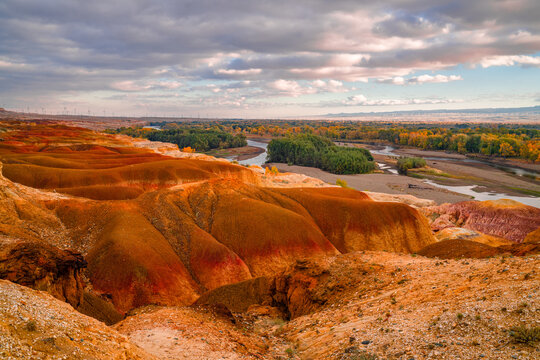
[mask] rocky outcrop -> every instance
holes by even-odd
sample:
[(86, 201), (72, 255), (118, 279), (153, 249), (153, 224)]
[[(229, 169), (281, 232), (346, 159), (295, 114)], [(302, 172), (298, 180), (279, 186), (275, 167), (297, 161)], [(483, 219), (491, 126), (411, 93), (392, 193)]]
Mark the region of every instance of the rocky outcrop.
[(87, 266), (86, 262), (81, 255), (69, 250), (61, 250), (45, 243), (0, 238), (0, 279), (5, 279), (38, 290), (46, 291), (58, 299), (65, 301), (75, 307), (81, 304), (84, 285), (81, 276), (81, 269)]
[[(346, 281), (342, 277), (342, 272), (351, 272), (351, 270), (346, 270), (341, 267), (333, 268), (332, 263), (335, 259), (328, 261), (320, 259), (315, 261), (305, 260), (298, 260), (288, 269), (272, 277), (263, 277), (221, 287), (204, 294), (193, 305), (223, 305), (234, 312), (247, 312), (256, 305), (280, 309), (285, 317), (291, 319), (314, 312), (323, 307), (332, 297), (351, 284), (352, 278)], [(361, 269), (357, 268), (352, 271), (361, 276), (368, 274), (368, 269)]]
[(518, 202), (510, 200), (499, 200), (495, 201), (468, 201), (451, 204), (444, 204), (440, 206), (424, 208), (422, 210), (426, 216), (432, 220), (431, 226), (434, 231), (438, 231), (450, 227), (462, 227), (481, 232), (485, 234), (501, 237), (514, 242), (518, 243), (522, 242), (527, 235), (540, 227), (540, 209), (522, 204)]

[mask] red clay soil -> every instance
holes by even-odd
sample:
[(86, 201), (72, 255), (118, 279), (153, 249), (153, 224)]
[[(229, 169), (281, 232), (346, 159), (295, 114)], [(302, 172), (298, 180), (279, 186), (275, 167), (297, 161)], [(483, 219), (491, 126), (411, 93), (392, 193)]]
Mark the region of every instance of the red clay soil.
[(455, 239), (456, 240), (445, 240), (429, 245), (418, 252), (418, 254), (427, 257), (435, 257), (443, 259), (472, 258), (484, 258), (494, 256), (501, 253), (498, 249), (475, 241)]
[(242, 166), (216, 161), (171, 158), (132, 146), (124, 140), (83, 129), (43, 122), (33, 123), (0, 122), (0, 162), (1, 167), (0, 185), (0, 234), (33, 241), (45, 241), (62, 249), (68, 248), (83, 254), (88, 262), (87, 275), (95, 292), (109, 298), (119, 311), (124, 312), (145, 304), (179, 305), (191, 304), (201, 293), (220, 286), (276, 273), (298, 259), (366, 249), (407, 252), (415, 252), (434, 242), (428, 223), (416, 210), (403, 204), (374, 202), (361, 192), (344, 188), (282, 189), (260, 187), (260, 174)]
[(435, 218), (431, 225), (432, 229), (436, 231), (449, 227), (459, 226), (484, 233), (489, 235), (498, 236), (519, 243), (523, 241), (528, 234), (540, 228), (540, 209), (522, 204), (511, 200), (499, 200), (495, 201), (468, 201), (451, 204), (446, 204), (439, 206), (423, 209), (423, 210), (428, 217)]
[(471, 258), (484, 258), (491, 257), (502, 254), (510, 254), (516, 256), (523, 256), (536, 254), (540, 253), (540, 241), (533, 241), (524, 243), (496, 246), (498, 247), (491, 246), (475, 241), (460, 239), (453, 239), (449, 240), (445, 240), (431, 244), (420, 250), (418, 254), (426, 257), (446, 259)]

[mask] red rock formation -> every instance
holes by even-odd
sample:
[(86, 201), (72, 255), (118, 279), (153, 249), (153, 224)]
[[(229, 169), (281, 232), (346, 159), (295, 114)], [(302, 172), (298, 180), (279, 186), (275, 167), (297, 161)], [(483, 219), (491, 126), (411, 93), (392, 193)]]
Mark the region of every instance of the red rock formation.
[(434, 241), (426, 220), (414, 209), (403, 204), (374, 202), (361, 192), (340, 188), (308, 188), (282, 189), (261, 187), (258, 171), (225, 162), (172, 158), (134, 147), (115, 138), (87, 130), (52, 124), (2, 123), (9, 131), (1, 134), (0, 161), (4, 164), (0, 181), (0, 205), (5, 204), (5, 217), (0, 217), (0, 233), (33, 241), (46, 241), (61, 248), (70, 248), (83, 254), (88, 262), (87, 274), (97, 295), (107, 296), (122, 313), (145, 304), (179, 305), (191, 303), (202, 293), (220, 286), (262, 276), (272, 276), (298, 259), (366, 249), (413, 252)]
[(34, 242), (0, 238), (0, 278), (39, 290), (47, 291), (56, 298), (70, 303), (75, 308), (82, 302), (84, 284), (81, 277), (81, 269), (86, 266), (86, 262), (80, 254), (67, 250), (61, 250), (45, 243)]
[[(352, 285), (362, 276), (375, 271), (375, 269), (362, 266), (355, 269), (333, 268), (332, 263), (336, 258), (327, 261), (319, 258), (313, 261), (307, 260), (299, 260), (283, 272), (271, 277), (262, 277), (234, 284), (224, 286), (205, 293), (193, 305), (216, 305), (221, 304), (234, 312), (245, 312), (257, 305), (269, 306), (280, 309), (288, 318), (293, 319), (316, 311), (322, 308), (331, 298), (340, 293), (342, 289)], [(355, 276), (347, 278), (344, 274), (353, 275)]]
[(540, 209), (522, 204), (511, 200), (500, 200), (496, 201), (468, 201), (452, 204), (444, 204), (440, 206), (433, 207), (422, 210), (431, 218), (434, 219), (431, 225), (432, 229), (436, 231), (455, 226), (462, 227), (481, 232), (485, 234), (497, 236), (519, 243), (523, 241), (526, 235), (540, 227)]

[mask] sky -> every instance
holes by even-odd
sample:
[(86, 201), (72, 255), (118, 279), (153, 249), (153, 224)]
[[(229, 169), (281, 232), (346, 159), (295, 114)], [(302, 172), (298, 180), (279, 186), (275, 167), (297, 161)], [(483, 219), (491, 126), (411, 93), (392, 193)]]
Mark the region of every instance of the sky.
[(540, 104), (540, 0), (403, 0), (381, 1), (347, 0), (212, 0), (113, 0), (78, 1), (74, 0), (0, 0), (0, 107), (35, 112), (127, 116), (179, 116), (268, 118), (362, 112), (535, 106)]

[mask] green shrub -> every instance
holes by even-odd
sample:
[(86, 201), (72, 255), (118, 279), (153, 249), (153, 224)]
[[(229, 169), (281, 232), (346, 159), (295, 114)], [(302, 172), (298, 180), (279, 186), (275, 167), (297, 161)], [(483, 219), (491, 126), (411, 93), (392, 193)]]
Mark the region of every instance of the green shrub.
[(337, 174), (352, 174), (367, 173), (373, 171), (375, 167), (371, 153), (367, 149), (355, 148), (338, 147), (329, 139), (309, 134), (303, 134), (279, 139), (273, 139), (268, 146), (268, 162), (274, 162), (285, 163), (304, 166), (316, 167), (329, 172)]
[(177, 145), (181, 149), (188, 147), (195, 149), (199, 152), (203, 152), (213, 149), (217, 149), (241, 147), (247, 145), (246, 137), (242, 134), (233, 135), (217, 128), (210, 129), (196, 128), (185, 126), (177, 126), (172, 129), (159, 130), (145, 129), (139, 127), (131, 128), (124, 127), (114, 130), (106, 131), (109, 133), (118, 133), (134, 137), (141, 137), (153, 141), (159, 141), (172, 143)]
[(533, 327), (517, 326), (510, 329), (509, 333), (515, 342), (529, 344), (531, 344), (540, 340), (540, 327)]
[(406, 175), (408, 170), (414, 168), (419, 168), (424, 167), (426, 166), (426, 162), (423, 158), (415, 157), (400, 157), (402, 158), (398, 159), (397, 165), (398, 171), (400, 174)]

